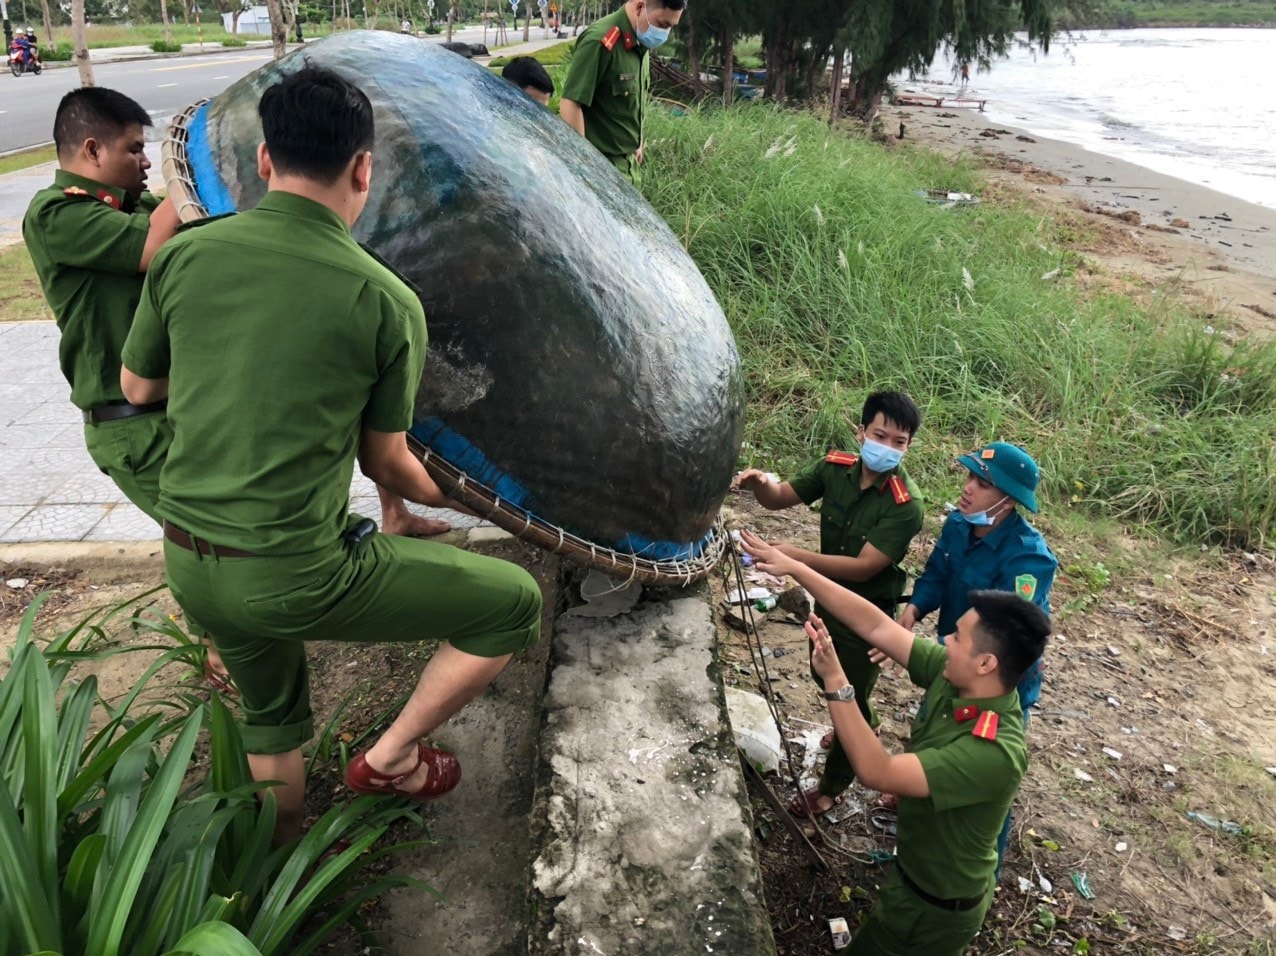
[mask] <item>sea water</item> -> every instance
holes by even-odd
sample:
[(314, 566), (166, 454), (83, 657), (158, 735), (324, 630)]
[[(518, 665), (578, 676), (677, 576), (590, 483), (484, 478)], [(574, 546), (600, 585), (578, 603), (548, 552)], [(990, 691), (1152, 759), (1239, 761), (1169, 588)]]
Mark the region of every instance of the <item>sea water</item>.
[[(1019, 127), (1035, 134), (1071, 143), (1276, 209), (1276, 30), (1239, 29), (1154, 29), (1091, 31), (1056, 37), (1045, 56), (1021, 43), (986, 73), (973, 68), (966, 96), (987, 100), (986, 113), (996, 123)], [(955, 82), (958, 71), (951, 60), (939, 57), (927, 79)]]

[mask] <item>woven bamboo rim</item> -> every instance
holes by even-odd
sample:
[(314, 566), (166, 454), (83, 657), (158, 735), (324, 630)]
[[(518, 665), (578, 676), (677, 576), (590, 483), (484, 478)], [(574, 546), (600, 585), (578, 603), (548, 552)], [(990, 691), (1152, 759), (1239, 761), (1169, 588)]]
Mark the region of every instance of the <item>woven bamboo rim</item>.
[[(724, 559), (729, 539), (720, 516), (716, 521), (699, 556), (689, 560), (653, 560), (595, 544), (546, 521), (502, 499), (493, 490), (475, 480), (409, 435), (409, 444), (443, 492), (477, 514), (520, 539), (612, 577), (646, 584), (688, 586), (706, 577)], [(189, 122), (206, 99), (177, 114), (170, 123), (161, 147), (161, 170), (169, 193), (183, 223), (208, 217), (207, 208), (198, 200), (198, 192), (187, 154)]]

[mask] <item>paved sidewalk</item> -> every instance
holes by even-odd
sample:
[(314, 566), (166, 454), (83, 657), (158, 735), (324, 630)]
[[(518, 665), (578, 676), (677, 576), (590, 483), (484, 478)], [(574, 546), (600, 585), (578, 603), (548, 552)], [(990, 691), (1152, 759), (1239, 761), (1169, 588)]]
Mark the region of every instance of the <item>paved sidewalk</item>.
[[(131, 504), (93, 463), (86, 450), (80, 413), (69, 401), (70, 391), (58, 366), (58, 330), (52, 321), (0, 323), (0, 543), (51, 541), (139, 541), (159, 539), (159, 528), (142, 512)], [(356, 470), (351, 487), (351, 510), (380, 520), (380, 507), (374, 484)], [(444, 518), (460, 529), (484, 524), (479, 519), (447, 511), (412, 506), (417, 513)]]

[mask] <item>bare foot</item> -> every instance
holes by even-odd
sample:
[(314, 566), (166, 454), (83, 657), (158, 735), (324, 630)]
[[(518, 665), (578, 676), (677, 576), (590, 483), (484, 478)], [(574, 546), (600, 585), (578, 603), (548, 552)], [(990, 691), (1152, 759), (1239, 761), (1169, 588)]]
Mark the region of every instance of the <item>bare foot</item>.
[(405, 508), (383, 511), (381, 532), (388, 534), (415, 537), (428, 537), (444, 533), (452, 528), (449, 522), (417, 516)]

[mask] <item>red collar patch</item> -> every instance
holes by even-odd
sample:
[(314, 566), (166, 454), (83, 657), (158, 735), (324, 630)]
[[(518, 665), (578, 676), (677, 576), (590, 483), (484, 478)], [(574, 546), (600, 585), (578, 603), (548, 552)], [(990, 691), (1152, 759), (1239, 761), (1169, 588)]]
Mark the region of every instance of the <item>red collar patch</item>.
[(979, 708), (972, 705), (960, 707), (954, 709), (954, 719), (959, 723), (968, 721), (977, 717), (980, 712)]
[(634, 49), (637, 44), (632, 34), (626, 32), (624, 35), (624, 48), (628, 51)]
[(120, 209), (120, 200), (113, 194), (106, 190), (98, 190), (96, 197), (103, 202), (115, 209)]

